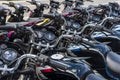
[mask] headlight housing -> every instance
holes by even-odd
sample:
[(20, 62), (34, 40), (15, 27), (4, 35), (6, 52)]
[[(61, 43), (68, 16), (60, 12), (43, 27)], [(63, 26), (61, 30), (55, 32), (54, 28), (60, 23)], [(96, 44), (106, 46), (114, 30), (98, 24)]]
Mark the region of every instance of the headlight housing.
[(2, 56), (5, 60), (10, 61), (12, 61), (16, 59), (18, 54), (19, 53), (15, 50), (10, 48), (8, 48), (4, 50)]
[(50, 41), (54, 40), (55, 39), (55, 35), (54, 34), (50, 32), (46, 32), (45, 34), (45, 38)]

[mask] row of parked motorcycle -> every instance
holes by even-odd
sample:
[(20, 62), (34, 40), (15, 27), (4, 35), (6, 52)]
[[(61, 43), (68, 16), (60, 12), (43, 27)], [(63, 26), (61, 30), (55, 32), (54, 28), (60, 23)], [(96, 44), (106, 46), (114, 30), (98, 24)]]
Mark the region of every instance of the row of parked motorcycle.
[[(33, 11), (28, 7), (24, 5), (24, 6), (20, 3), (15, 3), (11, 2), (2, 4), (15, 8), (15, 12), (0, 5), (0, 23), (1, 21), (0, 30), (0, 80), (120, 80), (120, 4), (113, 2), (109, 2), (108, 4), (90, 5), (87, 7), (83, 7), (85, 1), (94, 2), (90, 0), (64, 0), (63, 2), (59, 2), (54, 0), (50, 0), (50, 3), (43, 3), (39, 1), (32, 0), (27, 2), (31, 5), (35, 5), (36, 7)], [(24, 20), (24, 14), (30, 12), (29, 20)], [(65, 8), (61, 11), (59, 11), (61, 4)], [(48, 13), (45, 13), (44, 10), (48, 10)]]

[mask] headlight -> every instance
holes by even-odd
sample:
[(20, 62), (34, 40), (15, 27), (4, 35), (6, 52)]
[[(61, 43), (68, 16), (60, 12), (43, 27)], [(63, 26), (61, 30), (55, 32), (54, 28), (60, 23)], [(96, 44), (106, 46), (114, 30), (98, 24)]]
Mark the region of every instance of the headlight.
[(94, 15), (93, 18), (94, 21), (100, 21), (100, 16), (96, 15)]
[(76, 22), (73, 23), (73, 28), (78, 29), (80, 28), (80, 24)]
[(45, 34), (45, 38), (48, 40), (50, 40), (50, 41), (55, 39), (55, 35), (54, 34), (50, 32), (46, 32)]
[(15, 60), (17, 57), (18, 52), (16, 50), (9, 48), (5, 50), (4, 49), (2, 56), (5, 60), (10, 61)]

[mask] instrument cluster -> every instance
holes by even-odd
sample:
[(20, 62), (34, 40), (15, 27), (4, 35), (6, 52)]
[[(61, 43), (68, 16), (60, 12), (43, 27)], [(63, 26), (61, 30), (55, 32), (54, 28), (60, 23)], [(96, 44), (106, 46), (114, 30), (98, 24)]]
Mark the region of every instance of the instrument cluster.
[(35, 30), (35, 34), (37, 35), (36, 40), (37, 43), (42, 42), (40, 43), (45, 44), (53, 42), (57, 37), (57, 35), (55, 31), (54, 30), (52, 31), (48, 29), (44, 28), (40, 29)]
[(81, 28), (81, 26), (79, 22), (72, 20), (67, 20), (67, 24), (66, 28), (67, 30), (70, 29), (72, 31), (76, 31), (74, 30), (79, 31)]
[(13, 48), (9, 48), (6, 44), (1, 44), (0, 47), (0, 65), (8, 64), (13, 61), (16, 60), (19, 55), (19, 52)]

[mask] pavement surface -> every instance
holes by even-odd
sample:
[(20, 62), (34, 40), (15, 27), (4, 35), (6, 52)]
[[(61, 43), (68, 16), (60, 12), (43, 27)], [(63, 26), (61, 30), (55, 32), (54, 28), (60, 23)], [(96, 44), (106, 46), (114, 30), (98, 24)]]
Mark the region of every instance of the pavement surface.
[[(26, 2), (27, 1), (31, 1), (29, 0), (6, 0), (8, 1), (4, 0), (0, 0), (0, 5), (7, 7), (7, 6), (1, 4), (4, 3), (8, 3), (10, 1), (17, 3), (22, 3), (24, 5), (28, 6), (32, 9), (34, 9), (36, 7)], [(94, 2), (93, 3), (89, 2), (85, 2), (85, 6), (92, 5), (105, 4), (109, 2), (118, 2), (120, 5), (120, 0), (93, 0)], [(38, 0), (36, 1), (40, 1), (44, 3), (48, 3), (49, 5), (49, 0)], [(55, 0), (60, 2), (64, 0), (57, 0)]]

